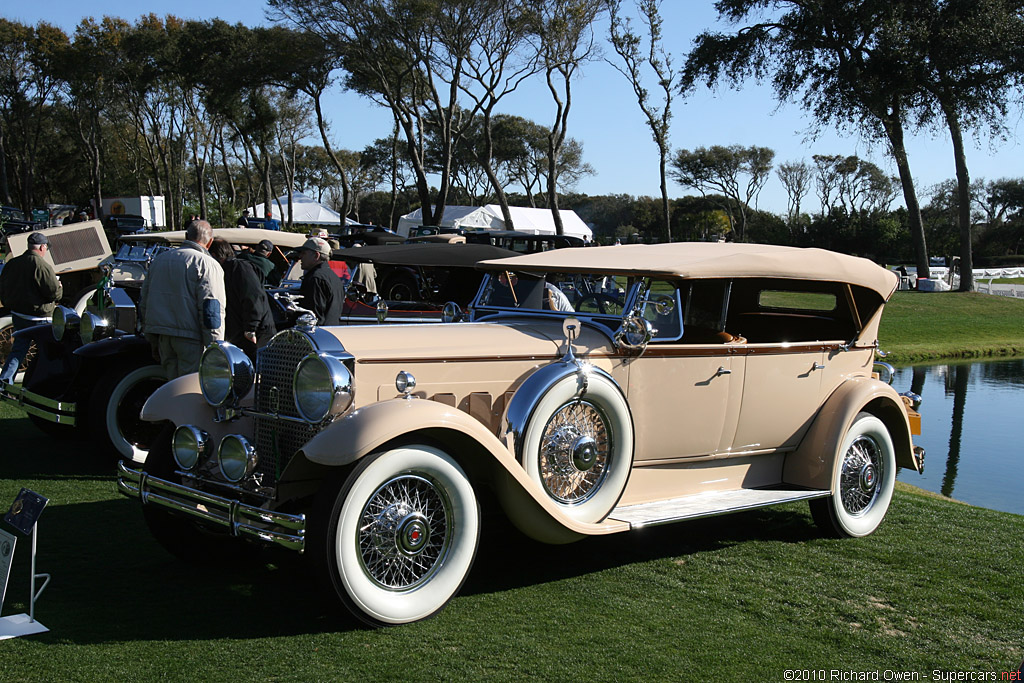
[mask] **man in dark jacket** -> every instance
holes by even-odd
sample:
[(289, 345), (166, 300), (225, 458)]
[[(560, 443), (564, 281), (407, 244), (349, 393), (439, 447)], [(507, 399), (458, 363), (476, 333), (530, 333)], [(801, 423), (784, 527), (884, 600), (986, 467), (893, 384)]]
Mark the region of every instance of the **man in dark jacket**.
[[(27, 251), (7, 263), (0, 273), (0, 299), (12, 312), (13, 325), (15, 332), (47, 321), (52, 315), (55, 305), (63, 293), (62, 286), (53, 268), (44, 257), (49, 250), (49, 241), (43, 232), (32, 232), (27, 239)], [(19, 335), (15, 337), (13, 345), (0, 374), (0, 382), (12, 383), (30, 347), (30, 340)]]
[(265, 345), (276, 332), (276, 328), (265, 291), (261, 284), (256, 266), (248, 261), (235, 258), (234, 249), (224, 240), (219, 238), (214, 240), (209, 249), (210, 253), (222, 266), (224, 273), (226, 299), (225, 340), (239, 347), (255, 362), (257, 348)]
[(345, 290), (341, 279), (334, 273), (329, 264), (331, 249), (326, 240), (318, 237), (310, 237), (301, 247), (299, 253), (301, 267), (304, 272), (299, 292), (303, 296), (300, 306), (313, 312), (316, 316), (318, 325), (338, 325), (343, 312)]
[(273, 252), (274, 246), (269, 240), (262, 240), (254, 245), (251, 251), (243, 251), (239, 257), (252, 263), (257, 267), (258, 274), (263, 285), (278, 286), (281, 280), (281, 275), (277, 272), (275, 264), (270, 260), (269, 256)]

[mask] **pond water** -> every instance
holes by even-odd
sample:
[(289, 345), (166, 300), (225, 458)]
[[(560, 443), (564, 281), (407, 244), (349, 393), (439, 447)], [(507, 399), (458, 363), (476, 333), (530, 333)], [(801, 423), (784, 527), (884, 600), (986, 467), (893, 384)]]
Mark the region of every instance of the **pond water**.
[(918, 366), (897, 369), (893, 384), (897, 391), (911, 390), (921, 395), (922, 435), (914, 437), (915, 444), (926, 449), (925, 474), (921, 475), (909, 470), (900, 470), (898, 480), (978, 506), (1024, 515), (1024, 370), (1024, 360), (1010, 360)]

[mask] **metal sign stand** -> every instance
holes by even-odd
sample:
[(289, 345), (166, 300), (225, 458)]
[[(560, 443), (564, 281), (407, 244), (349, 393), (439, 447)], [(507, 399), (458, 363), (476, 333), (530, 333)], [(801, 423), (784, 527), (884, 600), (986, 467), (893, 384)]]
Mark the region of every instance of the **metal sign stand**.
[[(8, 513), (4, 517), (4, 521), (10, 524), (23, 534), (31, 534), (31, 558), (30, 603), (29, 614), (22, 614), (0, 617), (0, 640), (21, 636), (46, 632), (50, 630), (35, 620), (34, 609), (36, 602), (51, 580), (50, 574), (36, 574), (36, 564), (38, 529), (38, 517), (47, 503), (47, 499), (32, 491), (23, 488)], [(7, 553), (5, 568), (9, 572), (13, 551), (13, 537), (9, 537), (11, 542), (6, 549)], [(0, 608), (2, 608), (3, 594), (5, 592), (7, 576), (5, 572), (0, 592)], [(37, 592), (36, 579), (44, 579)]]
[[(31, 551), (30, 614), (11, 615), (6, 617), (0, 617), (0, 640), (21, 636), (46, 632), (50, 630), (34, 619), (34, 609), (35, 603), (50, 581), (51, 577), (48, 573), (36, 574), (36, 559), (38, 528), (38, 523), (33, 525)], [(44, 579), (42, 585), (36, 591), (36, 579)]]

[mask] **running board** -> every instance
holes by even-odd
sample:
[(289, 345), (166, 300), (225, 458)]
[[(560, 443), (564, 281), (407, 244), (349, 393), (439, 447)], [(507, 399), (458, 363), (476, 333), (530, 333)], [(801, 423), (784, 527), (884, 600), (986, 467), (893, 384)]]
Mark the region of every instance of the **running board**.
[(720, 515), (800, 500), (805, 500), (830, 496), (830, 490), (793, 489), (741, 489), (728, 491), (703, 493), (662, 501), (616, 507), (607, 518), (629, 523), (633, 529), (679, 521)]

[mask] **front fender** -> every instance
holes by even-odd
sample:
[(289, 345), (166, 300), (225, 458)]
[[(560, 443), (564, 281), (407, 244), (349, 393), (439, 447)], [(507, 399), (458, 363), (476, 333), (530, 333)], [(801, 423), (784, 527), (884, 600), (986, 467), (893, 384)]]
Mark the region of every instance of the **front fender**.
[(140, 415), (143, 420), (154, 422), (168, 420), (177, 426), (188, 424), (201, 428), (210, 435), (210, 443), (216, 444), (227, 434), (240, 434), (247, 435), (253, 433), (253, 422), (251, 417), (244, 416), (228, 421), (215, 422), (216, 412), (206, 401), (202, 394), (197, 373), (192, 373), (172, 380), (159, 387), (147, 400), (143, 406)]
[(564, 515), (529, 476), (501, 441), (474, 417), (445, 404), (429, 400), (396, 398), (361, 408), (334, 422), (307, 443), (300, 451), (311, 462), (329, 466), (339, 466), (351, 463), (396, 439), (417, 436), (422, 439), (424, 431), (432, 440), (441, 440), (468, 469), (484, 473), (497, 493), (508, 516), (525, 533), (541, 541), (552, 543), (570, 542), (586, 535), (605, 534), (628, 530), (628, 523), (607, 521), (597, 524), (580, 523)]
[(84, 345), (75, 350), (75, 354), (83, 357), (96, 358), (125, 354), (142, 355), (151, 359), (151, 348), (149, 342), (141, 336), (132, 334), (110, 337)]
[(835, 465), (839, 460), (839, 449), (845, 435), (860, 412), (868, 412), (881, 419), (890, 432), (896, 452), (897, 466), (919, 471), (913, 452), (910, 425), (902, 399), (892, 387), (875, 379), (857, 377), (846, 381), (838, 387), (822, 406), (796, 451), (787, 457), (782, 478), (786, 483), (824, 490), (831, 489)]

